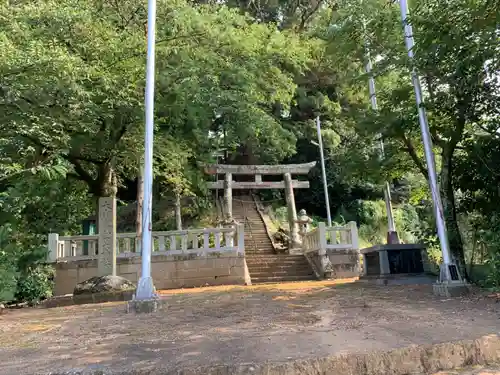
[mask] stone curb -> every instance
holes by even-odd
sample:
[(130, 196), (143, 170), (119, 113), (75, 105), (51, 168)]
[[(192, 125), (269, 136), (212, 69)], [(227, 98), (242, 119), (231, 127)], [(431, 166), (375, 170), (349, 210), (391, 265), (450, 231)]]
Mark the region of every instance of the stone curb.
[(136, 289), (130, 290), (106, 292), (90, 294), (74, 295), (59, 297), (52, 298), (47, 300), (42, 303), (41, 308), (50, 308), (63, 307), (75, 305), (88, 304), (95, 304), (111, 302), (117, 302), (130, 301), (133, 297)]
[(132, 370), (108, 371), (103, 368), (85, 371), (74, 370), (63, 372), (51, 372), (50, 375), (392, 375), (427, 374), (447, 370), (476, 365), (486, 365), (500, 362), (500, 337), (496, 335), (489, 335), (476, 340), (468, 340), (431, 345), (415, 346), (397, 349), (387, 352), (373, 352), (365, 354), (352, 354), (314, 359), (295, 360), (288, 363), (274, 363), (210, 366), (171, 370), (159, 368), (138, 369)]

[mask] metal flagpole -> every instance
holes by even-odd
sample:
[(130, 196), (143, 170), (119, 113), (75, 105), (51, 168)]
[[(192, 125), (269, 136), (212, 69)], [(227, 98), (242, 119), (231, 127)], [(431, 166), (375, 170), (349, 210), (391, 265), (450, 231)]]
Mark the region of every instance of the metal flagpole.
[[(388, 231), (387, 242), (390, 244), (399, 243), (399, 239), (397, 235), (397, 232), (394, 219), (390, 191), (390, 186), (387, 181), (384, 185), (384, 199), (386, 207), (387, 218), (388, 222)], [(369, 90), (371, 105), (373, 110), (377, 112), (378, 108), (376, 94), (375, 81), (372, 72), (373, 67), (372, 64), (369, 47), (367, 41), (365, 41), (365, 45), (366, 55), (367, 62), (365, 68), (366, 71), (369, 76)], [(380, 138), (380, 145), (381, 159), (385, 158), (384, 145), (382, 138)], [(366, 30), (366, 27), (363, 21), (364, 30)]]
[(151, 299), (155, 297), (156, 293), (151, 274), (152, 227), (152, 197), (153, 171), (152, 167), (153, 161), (154, 114), (154, 89), (155, 67), (155, 35), (156, 13), (156, 0), (148, 0), (147, 50), (146, 78), (145, 99), (145, 145), (144, 168), (144, 192), (143, 213), (142, 217), (143, 223), (143, 228), (141, 241), (142, 257), (142, 273), (137, 288), (135, 298), (139, 300)]
[[(453, 265), (444, 218), (443, 209), (440, 193), (438, 187), (437, 176), (431, 138), (425, 109), (423, 99), (420, 81), (415, 68), (411, 70), (411, 76), (416, 98), (416, 102), (418, 110), (418, 114), (428, 171), (430, 188), (433, 201), (434, 211), (438, 235), (441, 247), (443, 258), (443, 265), (440, 277), (441, 281), (460, 280), (457, 267)], [(411, 60), (415, 57), (413, 52), (414, 44), (413, 30), (411, 25), (408, 21), (408, 5), (406, 0), (400, 0), (401, 15), (404, 27), (405, 41), (408, 55)]]
[(316, 121), (317, 126), (318, 140), (320, 151), (321, 163), (324, 192), (325, 198), (325, 202), (327, 213), (328, 226), (331, 227), (332, 225), (332, 220), (331, 215), (329, 198), (326, 172), (323, 143), (321, 132), (321, 125), (319, 116), (317, 116)]

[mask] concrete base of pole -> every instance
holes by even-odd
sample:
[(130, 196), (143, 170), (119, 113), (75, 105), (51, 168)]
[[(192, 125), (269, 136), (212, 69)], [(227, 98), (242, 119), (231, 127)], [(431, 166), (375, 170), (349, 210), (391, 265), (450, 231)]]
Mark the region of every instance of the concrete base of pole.
[(153, 313), (161, 310), (167, 306), (167, 301), (163, 299), (154, 298), (147, 300), (136, 300), (128, 301), (126, 308), (127, 313), (145, 314)]
[(465, 296), (469, 294), (471, 290), (470, 285), (463, 282), (457, 282), (455, 283), (437, 283), (433, 284), (433, 292), (436, 296), (449, 298), (454, 297), (458, 297)]
[(152, 277), (141, 277), (138, 283), (134, 300), (150, 300), (156, 298), (157, 298), (156, 289), (154, 285)]
[(456, 264), (452, 263), (448, 264), (443, 263), (440, 267), (440, 275), (438, 280), (433, 286), (433, 291), (436, 296), (445, 297), (456, 297), (463, 296), (469, 294), (471, 290), (470, 286), (461, 276), (458, 268)]
[(387, 234), (387, 244), (393, 245), (401, 243), (399, 237), (398, 232), (394, 231), (389, 231)]

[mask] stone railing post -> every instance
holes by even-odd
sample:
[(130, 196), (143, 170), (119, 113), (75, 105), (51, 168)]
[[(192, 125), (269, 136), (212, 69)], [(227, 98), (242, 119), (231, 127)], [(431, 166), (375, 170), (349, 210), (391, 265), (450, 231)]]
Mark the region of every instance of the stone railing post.
[(359, 250), (359, 237), (358, 232), (357, 223), (353, 221), (352, 221), (348, 223), (349, 228), (350, 226), (350, 230), (351, 238), (352, 248), (356, 250)]
[(59, 248), (59, 235), (56, 233), (50, 233), (48, 236), (48, 249), (47, 262), (52, 263), (56, 262), (58, 258)]
[(322, 276), (326, 278), (331, 278), (333, 273), (333, 267), (331, 263), (330, 259), (327, 253), (327, 240), (326, 236), (327, 234), (326, 227), (326, 223), (319, 223), (318, 228), (319, 241), (319, 245), (318, 256), (320, 257), (321, 271)]
[(319, 246), (319, 255), (323, 256), (324, 255), (326, 254), (327, 243), (326, 232), (326, 227), (325, 223), (322, 222), (318, 224)]
[(224, 223), (221, 228), (229, 229), (233, 229), (233, 231), (231, 232), (224, 233), (224, 237), (225, 247), (230, 247), (230, 248), (234, 247), (234, 237), (237, 231), (237, 225), (234, 223)]
[(244, 231), (244, 224), (237, 224), (236, 228), (237, 238), (237, 251), (239, 255), (244, 255), (245, 253)]
[[(98, 228), (99, 232), (98, 251), (98, 272), (99, 276), (116, 275), (116, 197), (101, 197), (99, 200), (99, 215)], [(142, 229), (147, 230), (147, 227)]]
[(309, 230), (309, 226), (312, 222), (312, 218), (308, 217), (306, 211), (302, 208), (299, 213), (300, 215), (298, 219), (296, 222), (299, 226), (299, 233), (301, 240), (301, 248), (304, 253), (306, 252), (307, 248), (306, 241), (307, 241), (306, 237)]

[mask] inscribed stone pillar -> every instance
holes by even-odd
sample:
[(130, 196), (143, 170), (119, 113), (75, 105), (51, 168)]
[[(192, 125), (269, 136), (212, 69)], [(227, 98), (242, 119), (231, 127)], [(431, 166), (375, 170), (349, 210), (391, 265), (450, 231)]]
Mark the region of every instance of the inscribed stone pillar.
[(224, 177), (224, 204), (226, 211), (226, 218), (228, 221), (232, 221), (233, 216), (232, 215), (232, 173), (226, 173)]
[(285, 194), (288, 214), (288, 219), (290, 227), (291, 249), (293, 249), (301, 246), (299, 235), (299, 232), (297, 220), (297, 216), (295, 203), (291, 173), (284, 173)]
[(98, 253), (98, 272), (99, 276), (116, 275), (116, 201), (115, 197), (101, 197), (99, 200), (99, 211), (98, 228), (99, 232)]

